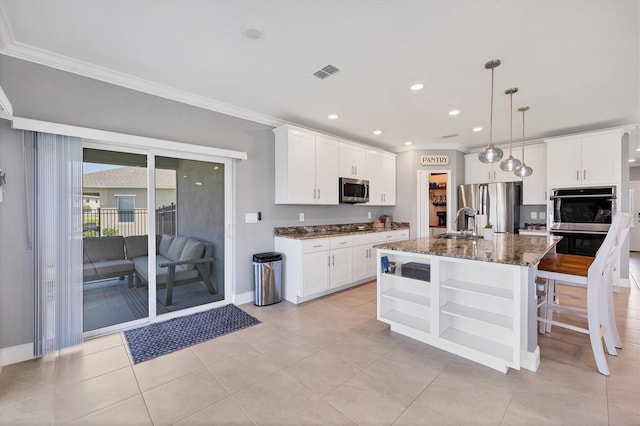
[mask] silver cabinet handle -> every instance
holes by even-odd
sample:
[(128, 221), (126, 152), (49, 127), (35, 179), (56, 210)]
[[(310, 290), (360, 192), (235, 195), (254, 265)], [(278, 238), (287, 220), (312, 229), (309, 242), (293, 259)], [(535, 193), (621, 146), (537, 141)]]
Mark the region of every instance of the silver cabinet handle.
[(336, 265), (335, 264), (335, 256), (331, 256), (332, 258), (332, 266)]
[(583, 179), (586, 180), (586, 169), (584, 169), (583, 172)]
[(331, 265), (331, 259), (329, 255), (328, 257), (328, 267), (332, 266)]
[(496, 177), (496, 171), (493, 171), (493, 178), (495, 181)]
[(579, 170), (576, 170), (576, 180), (579, 180)]
[(488, 172), (488, 178), (490, 181), (491, 177), (491, 172)]
[(342, 245), (344, 244), (347, 244), (348, 242), (349, 241), (345, 241), (338, 243)]
[(313, 248), (320, 248), (323, 246), (321, 245), (314, 245)]
[(357, 176), (358, 172), (358, 168), (359, 167), (355, 166), (356, 174)]
[(315, 201), (316, 197), (316, 189), (314, 189), (313, 192), (313, 198)]
[(320, 193), (320, 189), (318, 189), (317, 192), (317, 199), (320, 199), (321, 198)]

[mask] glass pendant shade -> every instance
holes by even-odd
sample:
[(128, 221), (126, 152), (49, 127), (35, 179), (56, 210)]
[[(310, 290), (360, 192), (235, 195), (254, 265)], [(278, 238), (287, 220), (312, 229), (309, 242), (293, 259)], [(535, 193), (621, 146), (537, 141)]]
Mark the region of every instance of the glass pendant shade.
[(511, 171), (515, 171), (521, 164), (520, 160), (517, 159), (510, 155), (509, 157), (501, 162), (500, 165), (501, 170), (510, 172)]
[(493, 104), (494, 80), (494, 69), (501, 64), (500, 60), (495, 59), (487, 62), (485, 65), (485, 69), (491, 69), (491, 92), (490, 115), (490, 132), (489, 143), (478, 155), (479, 160), (484, 163), (492, 163), (500, 161), (503, 156), (503, 151), (500, 149), (493, 146), (492, 139)]
[(510, 132), (509, 153), (509, 157), (501, 162), (500, 161), (500, 166), (501, 170), (508, 172), (515, 171), (521, 164), (520, 160), (517, 159), (512, 156), (512, 150), (513, 128), (513, 94), (518, 92), (518, 88), (514, 88), (506, 89), (505, 94), (509, 94), (510, 100)]
[(521, 177), (527, 177), (532, 175), (533, 173), (533, 169), (525, 164), (523, 163), (517, 168), (516, 168), (514, 172), (516, 176)]
[(523, 120), (522, 133), (522, 162), (519, 167), (514, 170), (514, 174), (518, 177), (527, 177), (533, 175), (533, 169), (525, 164), (525, 157), (524, 159), (525, 151), (525, 112), (531, 108), (527, 106), (519, 107), (518, 111), (522, 113)]

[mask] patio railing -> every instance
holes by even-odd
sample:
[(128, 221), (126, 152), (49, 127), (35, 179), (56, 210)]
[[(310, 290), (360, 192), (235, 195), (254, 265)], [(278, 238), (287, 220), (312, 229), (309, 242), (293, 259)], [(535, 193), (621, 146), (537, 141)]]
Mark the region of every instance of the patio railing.
[[(99, 208), (95, 209), (87, 209), (83, 210), (83, 237), (111, 236), (120, 235), (122, 236), (145, 235), (148, 233), (148, 209), (120, 210), (116, 208)], [(163, 206), (155, 210), (156, 220), (156, 233), (175, 235), (176, 229), (176, 206), (173, 202), (170, 206)]]

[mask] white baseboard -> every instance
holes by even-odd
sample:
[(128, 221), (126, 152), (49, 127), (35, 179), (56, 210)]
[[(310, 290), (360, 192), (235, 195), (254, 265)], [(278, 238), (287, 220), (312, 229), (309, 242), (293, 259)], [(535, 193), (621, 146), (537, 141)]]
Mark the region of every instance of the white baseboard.
[(247, 303), (250, 303), (254, 301), (254, 294), (253, 290), (248, 292), (237, 294), (235, 294), (233, 298), (233, 302), (235, 305), (239, 305)]
[(618, 287), (625, 288), (630, 288), (630, 279), (628, 278), (619, 278), (619, 280)]
[(29, 343), (0, 349), (0, 366), (4, 366), (28, 360), (34, 358), (33, 353), (33, 343)]

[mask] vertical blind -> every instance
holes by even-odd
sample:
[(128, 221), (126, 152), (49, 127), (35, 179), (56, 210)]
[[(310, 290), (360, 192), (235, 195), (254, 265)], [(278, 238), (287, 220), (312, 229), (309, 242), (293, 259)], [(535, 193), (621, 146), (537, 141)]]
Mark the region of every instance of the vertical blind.
[(35, 133), (36, 203), (35, 227), (36, 247), (35, 332), (34, 356), (39, 357), (60, 349), (77, 344), (82, 342), (83, 321), (82, 264), (82, 140), (79, 138), (41, 133)]

